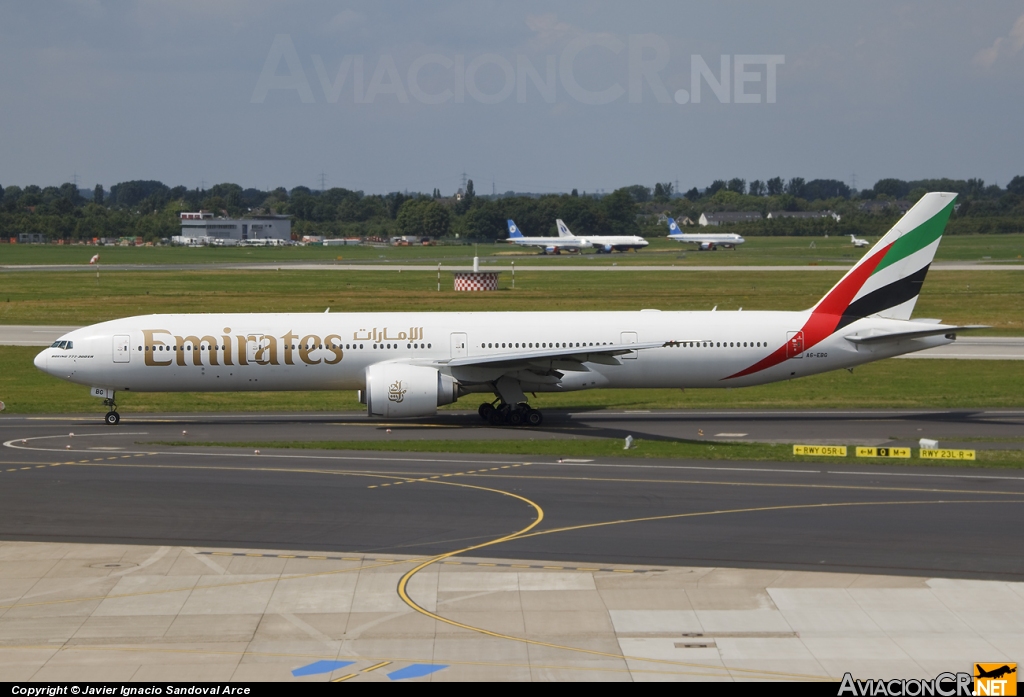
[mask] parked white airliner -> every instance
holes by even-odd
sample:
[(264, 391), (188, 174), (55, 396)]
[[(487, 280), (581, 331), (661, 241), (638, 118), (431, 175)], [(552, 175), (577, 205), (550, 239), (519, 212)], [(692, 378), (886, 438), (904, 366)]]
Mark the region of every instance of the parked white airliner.
[(577, 252), (583, 249), (591, 249), (592, 245), (584, 239), (557, 237), (528, 237), (523, 235), (521, 231), (512, 219), (508, 219), (507, 224), (509, 235), (508, 242), (522, 246), (534, 246), (541, 247), (544, 254), (559, 254), (563, 251), (572, 251)]
[(392, 418), (434, 415), (438, 407), (475, 392), (497, 397), (479, 406), (481, 416), (496, 423), (540, 425), (542, 414), (527, 405), (525, 394), (605, 388), (739, 387), (780, 381), (856, 365), (950, 343), (959, 331), (975, 327), (942, 325), (939, 321), (909, 319), (952, 208), (955, 193), (928, 193), (813, 307), (804, 311), (688, 312), (635, 311), (629, 312), (483, 312), (175, 314), (139, 316), (104, 322), (70, 332), (35, 357), (35, 366), (54, 376), (87, 386), (110, 407), (106, 423), (118, 424), (114, 392), (290, 390), (358, 390), (370, 416)]
[(574, 235), (561, 219), (556, 219), (556, 226), (560, 239), (569, 239), (582, 240), (588, 243), (599, 253), (610, 253), (614, 251), (624, 252), (631, 249), (637, 251), (641, 248), (648, 246), (649, 242), (642, 237), (633, 235)]
[(735, 233), (683, 233), (673, 218), (668, 218), (669, 233), (668, 238), (675, 241), (693, 243), (697, 244), (699, 249), (705, 251), (713, 251), (720, 247), (733, 249), (746, 241), (743, 237)]

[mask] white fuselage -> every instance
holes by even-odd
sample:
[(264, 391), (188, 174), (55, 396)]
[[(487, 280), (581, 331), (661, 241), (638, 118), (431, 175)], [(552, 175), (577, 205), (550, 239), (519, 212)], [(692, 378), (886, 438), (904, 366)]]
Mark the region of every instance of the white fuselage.
[(531, 246), (545, 248), (555, 248), (576, 251), (582, 249), (589, 249), (592, 245), (584, 240), (576, 238), (550, 237), (527, 237), (510, 238), (506, 241), (522, 246)]
[(638, 249), (648, 246), (648, 241), (639, 236), (628, 236), (597, 235), (593, 236), (574, 236), (575, 239), (585, 241), (595, 249), (606, 250), (604, 249), (623, 251), (629, 249)]
[(740, 235), (733, 233), (708, 234), (700, 233), (680, 233), (667, 235), (669, 239), (679, 242), (701, 244), (709, 244), (725, 246), (732, 246), (744, 243), (745, 239)]
[[(857, 365), (951, 342), (941, 335), (868, 346), (849, 342), (844, 336), (905, 328), (907, 321), (863, 318), (775, 365), (741, 377), (730, 378), (787, 345), (808, 319), (809, 312), (666, 312), (649, 310), (628, 312), (543, 312), (260, 314), (190, 314), (139, 316), (105, 322), (76, 330), (61, 338), (71, 342), (71, 348), (50, 347), (35, 358), (37, 367), (57, 377), (88, 386), (134, 392), (364, 389), (367, 367), (381, 363), (428, 364), (451, 376), (469, 391), (490, 391), (489, 383), (504, 373), (486, 364), (447, 366), (449, 360), (577, 346), (683, 341), (681, 345), (642, 349), (608, 364), (584, 362), (584, 369), (562, 372), (560, 379), (543, 379), (526, 370), (519, 377), (524, 391), (550, 392), (600, 388), (666, 388), (742, 386), (773, 382)], [(555, 360), (550, 370), (562, 370)]]

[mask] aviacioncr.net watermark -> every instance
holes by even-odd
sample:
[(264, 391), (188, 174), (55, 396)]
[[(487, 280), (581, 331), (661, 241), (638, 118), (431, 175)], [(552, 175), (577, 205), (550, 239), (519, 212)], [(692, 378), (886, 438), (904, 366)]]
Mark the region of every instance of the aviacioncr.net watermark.
[[(513, 99), (520, 104), (538, 100), (551, 104), (563, 98), (587, 105), (600, 105), (623, 101), (636, 104), (649, 100), (663, 104), (701, 104), (709, 91), (718, 104), (774, 104), (777, 100), (778, 68), (786, 63), (784, 54), (720, 54), (709, 61), (699, 54), (688, 55), (688, 83), (684, 60), (673, 62), (667, 41), (655, 34), (631, 34), (625, 41), (610, 35), (585, 35), (569, 41), (559, 54), (535, 56), (488, 53), (474, 56), (429, 53), (399, 62), (393, 55), (344, 54), (331, 60), (314, 53), (304, 62), (289, 33), (274, 37), (250, 100), (261, 105), (273, 91), (291, 93), (303, 103), (338, 103), (371, 104), (387, 98), (400, 104), (417, 103), (427, 105), (474, 102), (493, 106)], [(594, 60), (620, 69), (606, 72), (604, 82), (596, 85), (593, 74)], [(681, 74), (685, 86), (670, 91), (665, 81), (679, 83)]]

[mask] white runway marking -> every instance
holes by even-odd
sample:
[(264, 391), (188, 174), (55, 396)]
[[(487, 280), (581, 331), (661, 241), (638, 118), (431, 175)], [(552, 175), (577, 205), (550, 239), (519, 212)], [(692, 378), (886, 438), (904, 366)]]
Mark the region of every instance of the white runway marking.
[(923, 478), (946, 478), (969, 479), (1009, 480), (1016, 481), (1024, 481), (1024, 477), (995, 476), (967, 474), (931, 474), (911, 473), (889, 472), (866, 472), (850, 471), (846, 472), (836, 471), (829, 471), (830, 474), (872, 476), (887, 476), (900, 477)]

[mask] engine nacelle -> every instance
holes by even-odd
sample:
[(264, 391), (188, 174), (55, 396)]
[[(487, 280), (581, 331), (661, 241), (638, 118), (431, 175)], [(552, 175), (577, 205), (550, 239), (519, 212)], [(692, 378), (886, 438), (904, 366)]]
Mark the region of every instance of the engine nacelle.
[(396, 363), (384, 363), (369, 366), (366, 370), (366, 381), (365, 400), (368, 415), (372, 417), (399, 418), (435, 415), (439, 406), (455, 402), (458, 396), (458, 383), (451, 377), (434, 368)]
[(607, 244), (603, 246), (603, 251), (606, 253), (612, 253), (613, 249), (612, 245), (607, 245)]

